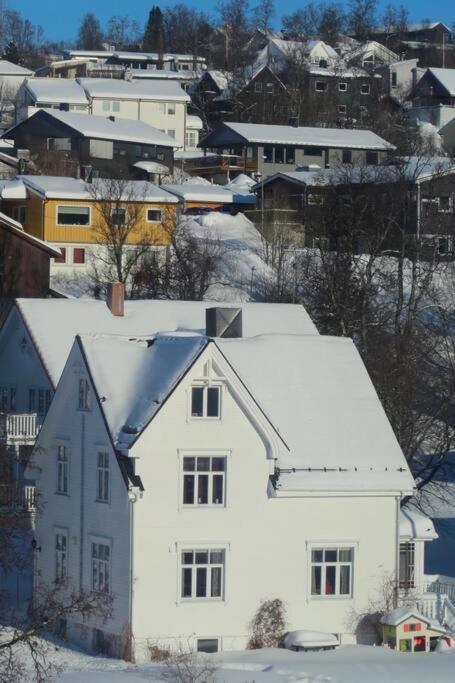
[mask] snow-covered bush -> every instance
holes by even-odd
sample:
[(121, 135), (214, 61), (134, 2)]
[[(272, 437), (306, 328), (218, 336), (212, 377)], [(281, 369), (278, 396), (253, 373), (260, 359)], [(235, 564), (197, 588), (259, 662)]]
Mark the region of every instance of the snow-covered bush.
[(257, 649), (267, 647), (276, 647), (280, 645), (286, 628), (286, 610), (283, 601), (278, 598), (276, 599), (263, 601), (260, 605), (255, 615), (250, 624), (250, 630), (251, 634), (248, 644), (248, 649)]

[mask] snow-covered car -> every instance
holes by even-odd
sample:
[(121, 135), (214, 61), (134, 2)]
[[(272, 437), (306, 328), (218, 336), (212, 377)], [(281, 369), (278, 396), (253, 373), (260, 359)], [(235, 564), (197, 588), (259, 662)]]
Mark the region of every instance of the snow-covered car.
[(297, 630), (289, 632), (285, 635), (283, 643), (285, 648), (294, 651), (307, 651), (330, 650), (336, 649), (339, 645), (338, 639), (335, 635), (318, 631), (304, 630)]

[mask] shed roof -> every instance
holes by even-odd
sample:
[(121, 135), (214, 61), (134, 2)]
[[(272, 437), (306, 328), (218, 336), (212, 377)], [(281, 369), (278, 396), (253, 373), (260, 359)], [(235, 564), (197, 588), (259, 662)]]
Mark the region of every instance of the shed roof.
[(59, 249), (50, 245), (46, 242), (35, 237), (24, 231), (22, 225), (8, 216), (0, 212), (0, 230), (4, 230), (29, 243), (35, 247), (47, 253), (52, 257), (56, 257), (62, 255)]
[(34, 72), (26, 68), (6, 60), (0, 60), (0, 76), (32, 76)]
[(197, 183), (189, 181), (181, 184), (163, 184), (162, 187), (166, 190), (186, 201), (209, 202), (216, 202), (229, 203), (233, 201), (233, 193), (222, 186), (202, 183)]

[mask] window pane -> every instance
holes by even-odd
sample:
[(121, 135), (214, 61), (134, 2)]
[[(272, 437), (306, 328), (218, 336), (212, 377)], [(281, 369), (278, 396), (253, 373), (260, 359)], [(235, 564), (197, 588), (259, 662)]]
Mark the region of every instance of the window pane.
[(182, 597), (191, 597), (192, 591), (192, 568), (184, 568), (182, 571)]
[(58, 209), (58, 224), (63, 225), (88, 225), (89, 223), (90, 212), (89, 207), (73, 206), (60, 206)]
[(322, 562), (323, 558), (323, 550), (313, 550), (312, 553), (312, 561), (315, 562)]
[(210, 458), (208, 457), (201, 457), (197, 458), (197, 468), (198, 472), (206, 472), (210, 471)]
[(224, 560), (224, 551), (213, 551), (211, 552), (210, 553), (210, 563), (213, 564), (223, 564)]
[(284, 148), (282, 147), (277, 146), (276, 148), (275, 146), (275, 163), (283, 163), (284, 161)]
[(340, 568), (340, 584), (339, 593), (342, 595), (348, 595), (350, 592), (350, 565), (342, 565)]
[(192, 416), (198, 416), (198, 417), (203, 415), (203, 387), (198, 388), (192, 388), (192, 407), (191, 412)]
[(219, 417), (219, 387), (212, 387), (207, 389), (207, 417)]
[(332, 549), (330, 550), (325, 550), (325, 558), (324, 558), (326, 562), (336, 562), (337, 560), (337, 551), (336, 549)]
[(331, 595), (335, 594), (336, 566), (325, 566), (325, 595)]
[(321, 566), (312, 566), (312, 584), (311, 593), (314, 595), (321, 595)]
[(223, 485), (224, 479), (223, 475), (213, 475), (212, 498), (212, 504), (223, 504)]
[(295, 163), (295, 153), (294, 148), (290, 147), (287, 147), (286, 150), (286, 162), (287, 164), (291, 164)]
[(211, 597), (221, 597), (221, 589), (222, 571), (221, 567), (213, 567), (211, 571)]
[(196, 597), (207, 597), (207, 569), (204, 567), (198, 567), (196, 570)]
[(273, 147), (269, 145), (264, 147), (264, 159), (265, 163), (273, 163)]
[(192, 472), (195, 471), (195, 458), (185, 457), (183, 461), (183, 465), (184, 471), (188, 472)]
[(186, 504), (194, 504), (194, 479), (195, 479), (194, 475), (184, 475), (184, 480), (183, 503)]
[(198, 564), (208, 564), (208, 552), (206, 551), (199, 551), (195, 553), (195, 563)]
[(199, 475), (198, 480), (198, 504), (208, 504), (208, 475)]
[(351, 560), (351, 549), (340, 549), (339, 552), (339, 561), (342, 562), (350, 562)]
[(193, 552), (189, 551), (185, 551), (183, 552), (182, 553), (182, 564), (192, 564), (193, 562)]
[(212, 471), (219, 472), (224, 472), (225, 470), (225, 458), (223, 457), (216, 457), (212, 458)]

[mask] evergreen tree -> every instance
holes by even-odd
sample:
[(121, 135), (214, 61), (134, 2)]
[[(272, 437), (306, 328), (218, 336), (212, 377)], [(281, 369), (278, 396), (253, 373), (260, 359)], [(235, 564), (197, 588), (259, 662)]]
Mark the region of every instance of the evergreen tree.
[(93, 13), (87, 13), (83, 18), (79, 28), (77, 44), (79, 49), (90, 50), (102, 50), (103, 36), (99, 22)]
[(18, 48), (16, 44), (11, 41), (6, 46), (3, 52), (1, 59), (5, 60), (18, 65), (22, 62), (21, 56)]
[(162, 58), (164, 51), (164, 42), (163, 19), (162, 12), (158, 6), (153, 6), (150, 12), (145, 30), (143, 41), (143, 50), (145, 51), (156, 52)]

